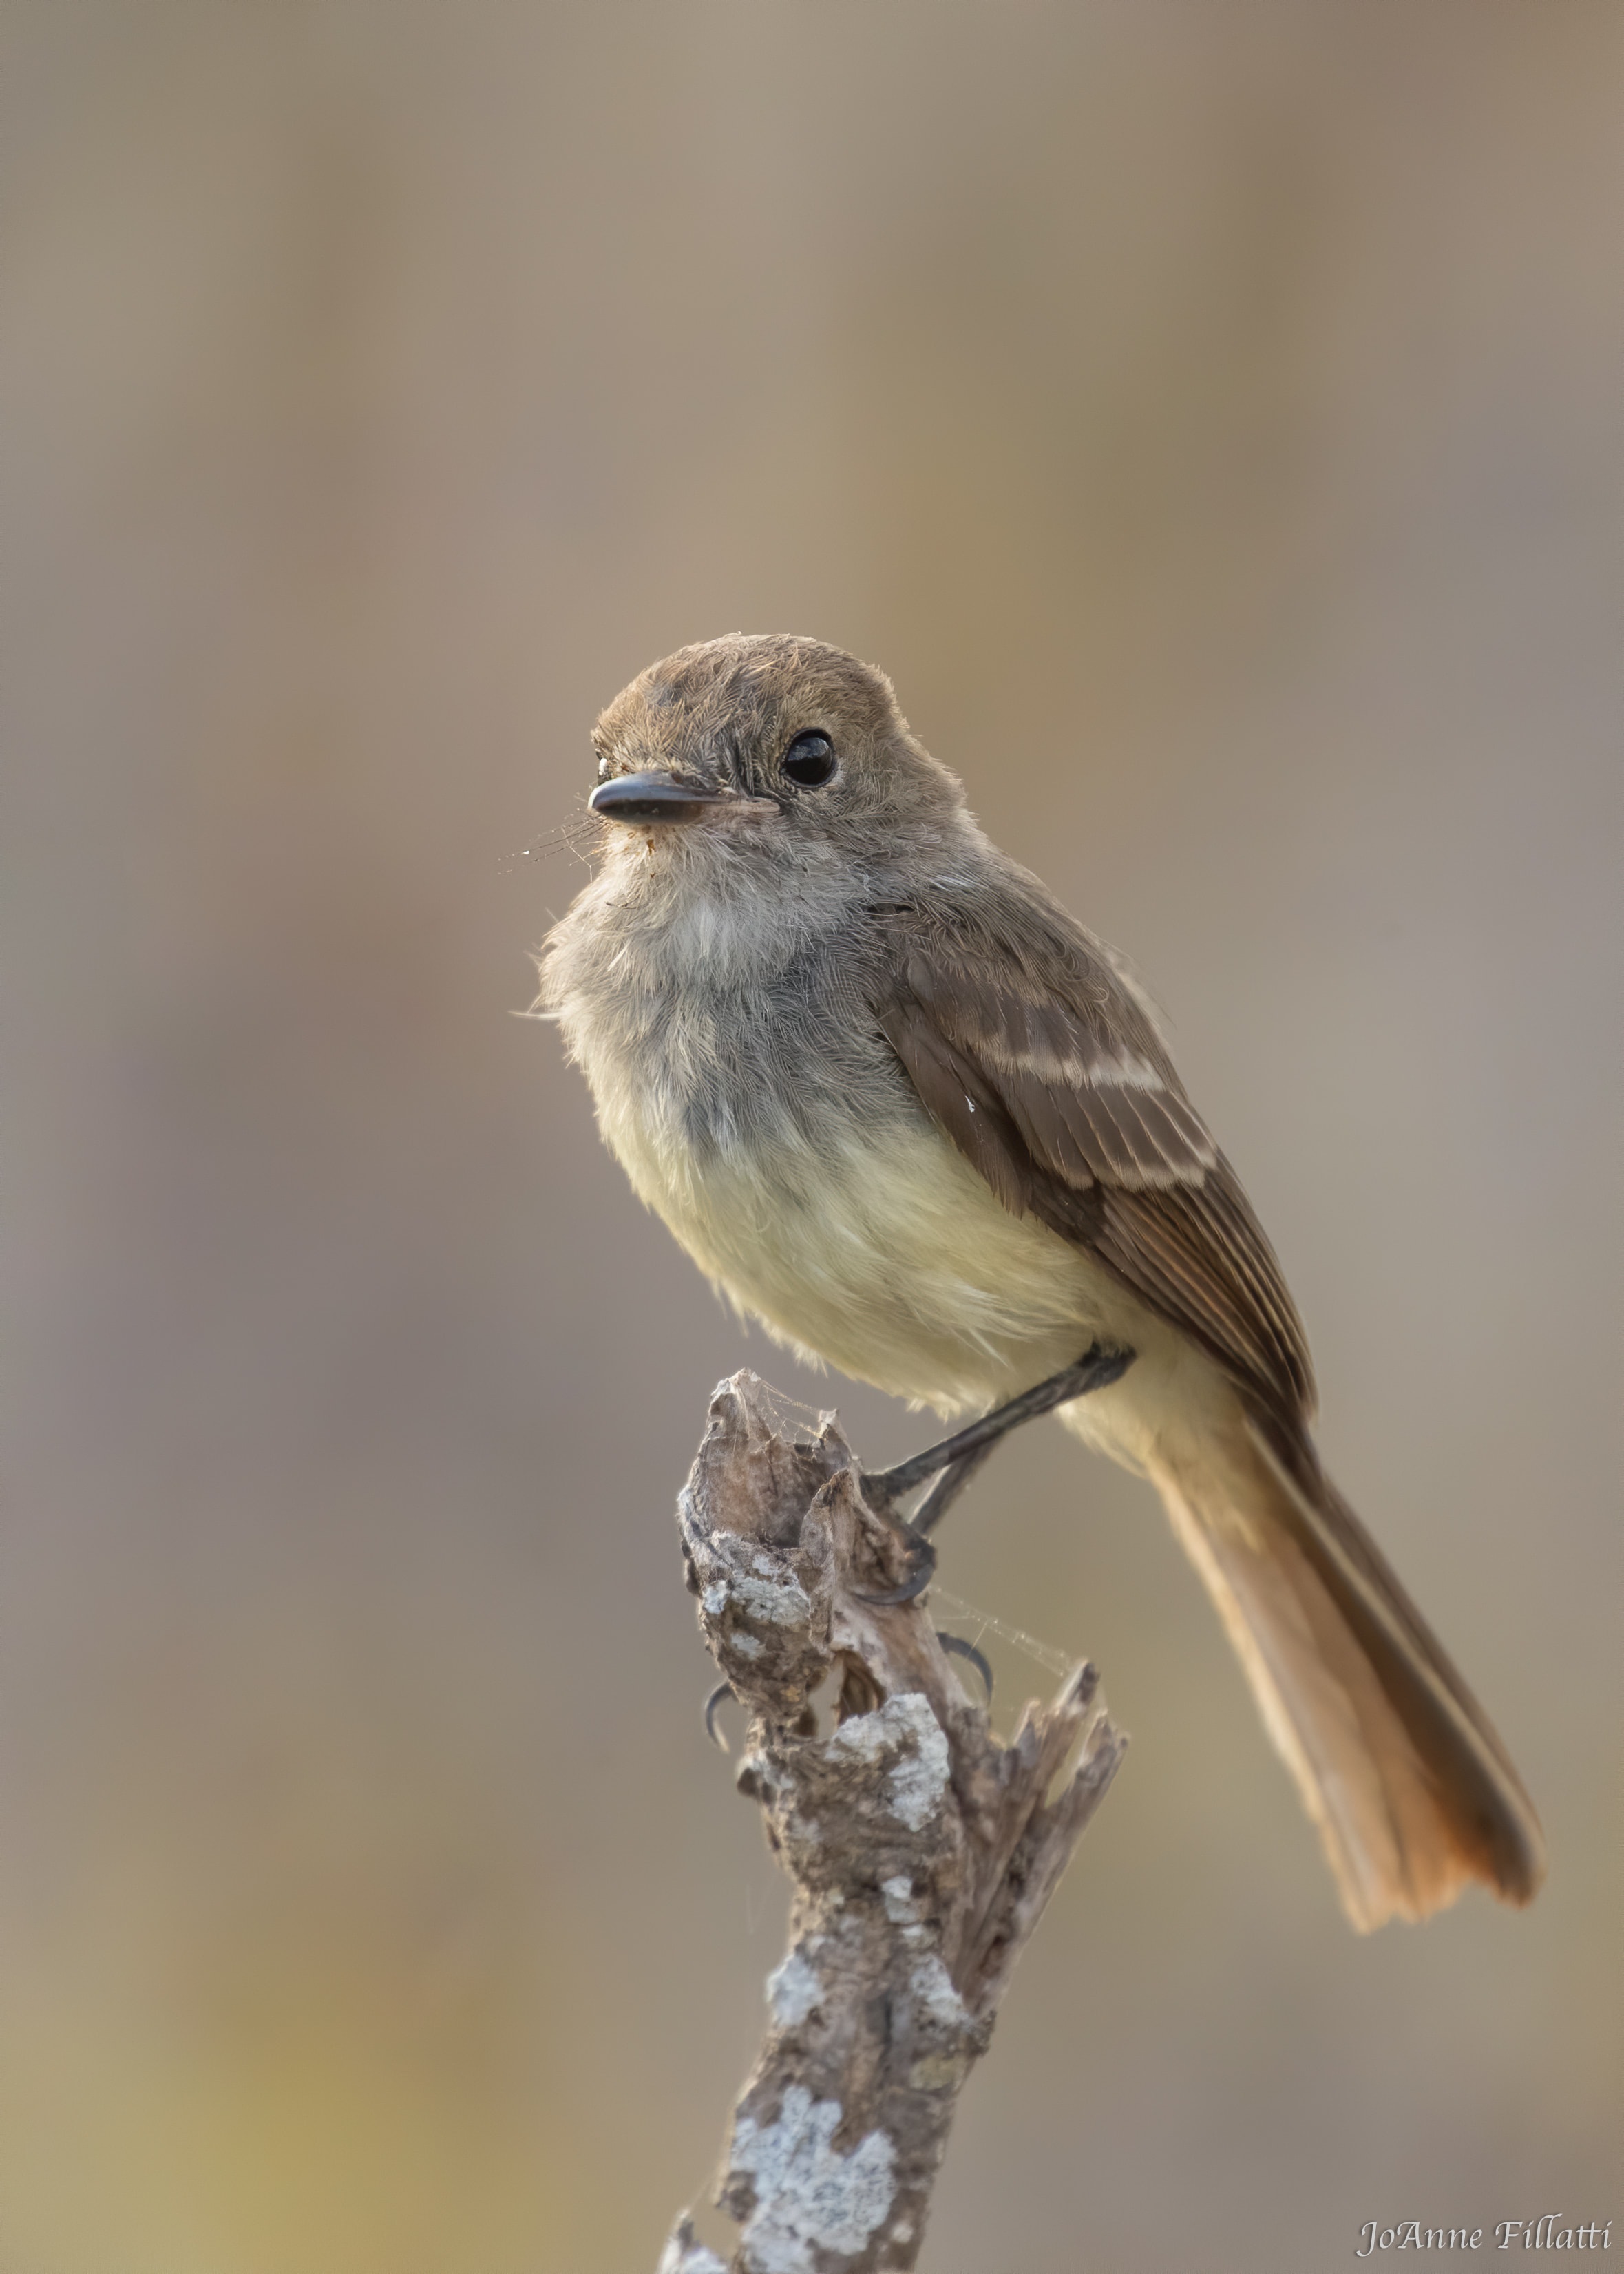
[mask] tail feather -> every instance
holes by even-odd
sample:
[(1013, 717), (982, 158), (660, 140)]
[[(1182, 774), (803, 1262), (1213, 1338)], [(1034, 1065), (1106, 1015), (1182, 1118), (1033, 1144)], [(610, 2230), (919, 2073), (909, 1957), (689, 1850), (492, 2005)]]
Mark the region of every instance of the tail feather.
[(1247, 1674), (1270, 1736), (1289, 1767), (1321, 1840), (1350, 1922), (1366, 1931), (1395, 1916), (1417, 1921), (1447, 1904), (1474, 1879), (1509, 1902), (1527, 1903), (1545, 1875), (1544, 1841), (1534, 1809), (1493, 1728), (1351, 1510), (1309, 1459), (1285, 1465), (1259, 1427), (1240, 1419), (1222, 1447), (1204, 1446), (1201, 1459), (1158, 1461), (1152, 1467), (1178, 1535), (1205, 1581)]

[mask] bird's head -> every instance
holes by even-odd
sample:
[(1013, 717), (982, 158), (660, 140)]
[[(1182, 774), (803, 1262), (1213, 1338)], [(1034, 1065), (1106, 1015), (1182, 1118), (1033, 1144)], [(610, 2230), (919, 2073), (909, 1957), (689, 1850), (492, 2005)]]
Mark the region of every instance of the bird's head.
[(831, 860), (885, 862), (951, 829), (965, 803), (961, 786), (911, 734), (885, 674), (835, 647), (796, 636), (732, 635), (683, 649), (643, 671), (604, 712), (593, 734), (599, 779), (590, 801), (612, 855), (620, 848), (686, 864), (822, 869)]

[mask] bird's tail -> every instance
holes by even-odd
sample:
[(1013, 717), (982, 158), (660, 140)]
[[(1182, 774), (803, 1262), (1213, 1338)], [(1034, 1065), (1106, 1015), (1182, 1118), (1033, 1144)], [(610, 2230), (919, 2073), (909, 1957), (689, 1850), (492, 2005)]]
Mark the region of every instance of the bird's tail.
[(1155, 1460), (1151, 1468), (1181, 1540), (1202, 1576), (1244, 1668), (1266, 1724), (1316, 1825), (1350, 1920), (1364, 1932), (1395, 1916), (1417, 1921), (1450, 1903), (1470, 1879), (1482, 1880), (1500, 1900), (1526, 1904), (1545, 1876), (1545, 1846), (1536, 1811), (1492, 1726), (1351, 1510), (1311, 1459), (1289, 1465), (1272, 1449), (1263, 1429), (1238, 1415), (1219, 1447), (1208, 1440), (1199, 1458)]

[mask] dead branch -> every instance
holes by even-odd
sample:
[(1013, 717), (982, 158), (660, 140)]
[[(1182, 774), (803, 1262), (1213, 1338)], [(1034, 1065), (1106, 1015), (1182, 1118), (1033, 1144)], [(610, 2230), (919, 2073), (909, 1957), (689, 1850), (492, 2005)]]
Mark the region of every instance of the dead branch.
[[(747, 1370), (720, 1384), (678, 1513), (687, 1572), (708, 1648), (751, 1720), (736, 1785), (761, 1805), (768, 1841), (793, 1883), (789, 1953), (766, 1983), (771, 2023), (739, 2104), (716, 2200), (743, 2228), (728, 2268), (680, 2220), (661, 2259), (660, 2274), (851, 2274), (914, 2266), (959, 2093), (989, 2038), (1012, 1969), (1118, 1764), (1125, 1742), (1095, 1706), (1094, 1668), (1078, 1666), (1049, 1706), (1026, 1706), (1009, 1746), (1001, 1748), (948, 1664), (923, 1602), (880, 1608), (862, 1598), (900, 1576), (897, 1538), (862, 1502), (861, 1471), (832, 1416), (792, 1439), (777, 1426), (769, 1389)], [(840, 1680), (833, 1731), (819, 1731), (813, 1695), (832, 1672)], [(1056, 1784), (1080, 1738), (1077, 1766)]]

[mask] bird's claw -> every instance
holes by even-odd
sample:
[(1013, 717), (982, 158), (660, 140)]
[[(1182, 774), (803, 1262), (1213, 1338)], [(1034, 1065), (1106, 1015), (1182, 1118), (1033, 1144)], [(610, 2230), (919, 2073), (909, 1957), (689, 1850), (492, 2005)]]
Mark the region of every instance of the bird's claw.
[(711, 1743), (725, 1754), (731, 1754), (731, 1747), (717, 1725), (716, 1715), (722, 1704), (733, 1695), (731, 1684), (725, 1680), (707, 1694), (703, 1706), (703, 1720), (705, 1731)]
[(973, 1644), (964, 1638), (944, 1631), (937, 1630), (936, 1640), (944, 1653), (964, 1658), (971, 1663), (984, 1684), (987, 1705), (990, 1706), (993, 1695), (994, 1681), (991, 1667), (984, 1654)]
[(871, 1591), (853, 1589), (856, 1600), (877, 1607), (894, 1607), (917, 1599), (929, 1585), (936, 1566), (936, 1553), (931, 1541), (913, 1525), (892, 1511), (887, 1503), (874, 1510), (906, 1546), (910, 1565), (902, 1581), (892, 1588)]

